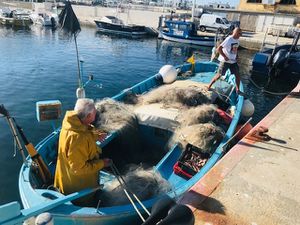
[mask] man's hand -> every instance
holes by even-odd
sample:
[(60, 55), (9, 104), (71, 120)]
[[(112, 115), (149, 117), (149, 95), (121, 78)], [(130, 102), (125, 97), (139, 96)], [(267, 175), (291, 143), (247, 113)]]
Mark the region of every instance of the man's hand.
[(103, 161), (104, 163), (104, 167), (110, 167), (112, 164), (112, 160), (108, 158), (104, 158)]
[(107, 133), (99, 133), (98, 137), (98, 141), (103, 142), (107, 136)]

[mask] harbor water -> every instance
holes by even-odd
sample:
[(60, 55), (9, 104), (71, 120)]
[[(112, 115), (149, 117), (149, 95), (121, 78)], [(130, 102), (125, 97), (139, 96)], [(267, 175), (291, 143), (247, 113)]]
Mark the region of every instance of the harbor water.
[[(67, 110), (72, 109), (76, 100), (76, 89), (78, 85), (78, 70), (74, 40), (70, 40), (57, 30), (46, 29), (39, 27), (33, 27), (29, 30), (15, 30), (11, 28), (0, 27), (0, 104), (4, 104), (10, 114), (23, 129), (29, 141), (35, 145), (43, 138), (48, 135), (53, 128), (60, 126), (61, 120), (53, 122), (38, 122), (36, 118), (36, 102), (43, 100), (61, 100), (63, 113)], [(86, 86), (86, 95), (91, 98), (100, 99), (114, 95), (123, 89), (127, 88), (157, 73), (162, 66), (166, 64), (176, 65), (181, 64), (195, 52), (196, 58), (202, 60), (210, 60), (211, 48), (186, 45), (159, 40), (155, 38), (143, 39), (128, 39), (103, 35), (96, 33), (95, 29), (83, 27), (77, 38), (78, 48), (80, 57), (83, 61), (83, 80), (87, 80), (89, 75), (93, 75), (95, 79)], [(0, 160), (0, 204), (20, 200), (18, 190), (18, 175), (22, 162), (22, 158), (19, 152), (15, 152), (14, 142), (6, 118), (0, 117), (0, 145), (1, 149)], [(239, 61), (242, 78), (245, 88), (245, 93), (254, 104), (256, 109), (251, 123), (253, 125), (260, 121), (283, 97), (267, 95), (253, 85), (249, 79), (249, 69), (254, 52), (246, 50), (239, 50)]]

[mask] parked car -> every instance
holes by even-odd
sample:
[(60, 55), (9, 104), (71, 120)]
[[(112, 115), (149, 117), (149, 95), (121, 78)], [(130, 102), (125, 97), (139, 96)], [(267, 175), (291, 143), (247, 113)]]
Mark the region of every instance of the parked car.
[(212, 14), (207, 14), (205, 13), (201, 15), (199, 22), (199, 30), (203, 32), (208, 31), (215, 31), (224, 32), (230, 29), (231, 27), (231, 25), (227, 19), (222, 17), (218, 15)]

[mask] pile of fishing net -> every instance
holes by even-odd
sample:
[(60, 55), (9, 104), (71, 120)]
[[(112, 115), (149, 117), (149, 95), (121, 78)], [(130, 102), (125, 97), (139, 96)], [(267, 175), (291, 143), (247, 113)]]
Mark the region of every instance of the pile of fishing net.
[(106, 131), (108, 132), (117, 131), (121, 131), (121, 133), (123, 129), (127, 129), (131, 128), (136, 129), (137, 127), (137, 122), (135, 114), (133, 113), (133, 109), (130, 105), (122, 103), (123, 102), (116, 101), (110, 98), (106, 98), (104, 99), (96, 102), (95, 105), (97, 111), (96, 120), (94, 124), (97, 129), (101, 129)]
[(141, 97), (142, 99), (142, 103), (144, 104), (163, 103), (167, 107), (179, 108), (182, 107), (193, 107), (198, 105), (210, 103), (211, 101), (211, 93), (204, 88), (205, 87), (191, 85), (187, 86), (180, 86), (164, 85), (149, 93)]
[(228, 126), (217, 112), (217, 107), (211, 103), (212, 101), (212, 93), (210, 92), (204, 87), (200, 85), (189, 85), (188, 82), (182, 82), (178, 85), (169, 85), (163, 86), (142, 96), (143, 100), (138, 101), (144, 104), (162, 103), (165, 108), (179, 108), (179, 113), (175, 120), (180, 124), (175, 130), (172, 138), (169, 143), (169, 147), (178, 142), (184, 150), (188, 143), (198, 147), (204, 152), (211, 153), (220, 142), (224, 136)]
[[(175, 120), (180, 124), (175, 130), (173, 136), (169, 143), (169, 147), (175, 143), (180, 143), (184, 150), (187, 143), (191, 143), (206, 152), (210, 153), (214, 148), (223, 138), (228, 126), (218, 114), (216, 106), (211, 103), (212, 94), (204, 87), (200, 85), (191, 85), (186, 82), (182, 82), (176, 85), (164, 85), (144, 95), (138, 96), (131, 93), (128, 96), (129, 104), (122, 103), (111, 99), (105, 99), (96, 103), (96, 108), (98, 112), (98, 118), (96, 124), (97, 128), (109, 131), (117, 130), (123, 139), (123, 143), (131, 145), (132, 149), (128, 151), (133, 157), (137, 157), (134, 153), (135, 151), (139, 152), (140, 144), (137, 119), (134, 113), (134, 108), (140, 105), (149, 105), (158, 103), (162, 103), (163, 107), (168, 108), (176, 108), (180, 110)], [(135, 143), (134, 147), (130, 144)], [(130, 142), (126, 141), (130, 138)]]
[[(115, 160), (118, 156), (118, 167), (123, 169), (129, 163), (138, 164), (145, 159), (150, 160), (149, 154), (154, 155), (157, 153), (157, 149), (147, 149), (143, 144), (137, 118), (134, 112), (136, 107), (160, 103), (165, 108), (175, 108), (178, 112), (176, 119), (179, 125), (174, 131), (173, 135), (169, 141), (169, 146), (179, 143), (184, 150), (188, 144), (198, 147), (202, 152), (211, 154), (223, 138), (228, 126), (218, 114), (216, 106), (211, 104), (212, 94), (206, 90), (206, 88), (200, 85), (191, 85), (186, 82), (181, 82), (179, 86), (173, 85), (164, 85), (144, 95), (136, 95), (130, 91), (126, 97), (126, 101), (123, 103), (110, 99), (106, 99), (96, 102), (97, 115), (96, 128), (105, 130), (109, 132), (118, 131), (118, 135), (110, 145), (113, 149), (105, 150), (114, 154), (109, 157)], [(140, 167), (131, 170), (123, 176), (128, 187), (127, 188), (134, 193), (142, 200), (148, 199), (159, 194), (169, 192), (171, 188), (167, 181), (151, 169), (146, 170)], [(124, 204), (129, 204), (129, 201), (124, 192), (117, 179), (110, 183), (105, 185), (105, 189), (102, 193), (101, 200), (101, 206), (108, 206)]]
[[(162, 178), (160, 174), (152, 169), (145, 169), (140, 166), (136, 167), (132, 167), (126, 174), (122, 175), (122, 177), (125, 181), (126, 186), (121, 186), (117, 179), (115, 179), (111, 182), (107, 182), (103, 191), (102, 192), (100, 197), (101, 201), (101, 206), (112, 206), (117, 205), (130, 204), (128, 198), (124, 192), (123, 188), (127, 188), (126, 189), (130, 195), (130, 191), (137, 196), (140, 201), (145, 200), (161, 194), (166, 193), (171, 190), (170, 184), (163, 178)], [(136, 201), (134, 197), (131, 198)]]
[(216, 110), (217, 110), (216, 106), (210, 104), (208, 105), (207, 104), (194, 107), (182, 112), (178, 117), (180, 124), (175, 131), (173, 136), (169, 144), (171, 146), (175, 143), (181, 144), (182, 149), (185, 149), (187, 144), (189, 143), (199, 148), (204, 153), (211, 153), (220, 142), (223, 138), (225, 134), (223, 130), (227, 130), (228, 126), (224, 121), (219, 115)]

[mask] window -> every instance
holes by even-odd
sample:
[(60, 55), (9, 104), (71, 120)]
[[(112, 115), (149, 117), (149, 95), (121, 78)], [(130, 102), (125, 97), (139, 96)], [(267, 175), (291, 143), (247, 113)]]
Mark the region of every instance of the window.
[(262, 3), (262, 0), (247, 0), (247, 3)]
[(295, 5), (296, 4), (296, 0), (282, 0), (278, 3), (280, 4), (291, 5)]
[(216, 23), (221, 24), (222, 22), (220, 18), (216, 18)]
[(229, 22), (226, 18), (222, 18), (224, 23), (227, 24), (229, 24)]
[(187, 29), (187, 26), (185, 25), (178, 25), (178, 30), (179, 30), (183, 31)]

